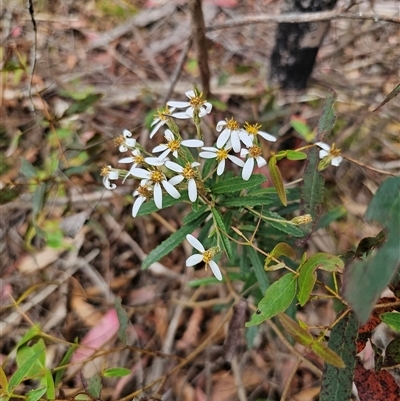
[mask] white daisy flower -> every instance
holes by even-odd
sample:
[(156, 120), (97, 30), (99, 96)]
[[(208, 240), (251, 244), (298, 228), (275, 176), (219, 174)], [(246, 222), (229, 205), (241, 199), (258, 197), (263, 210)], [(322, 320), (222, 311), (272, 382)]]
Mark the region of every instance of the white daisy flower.
[(144, 163), (145, 162), (145, 158), (141, 155), (141, 153), (139, 149), (134, 149), (131, 153), (132, 153), (132, 155), (121, 159), (117, 162), (123, 164), (132, 163), (132, 165), (126, 176), (124, 177), (123, 182), (131, 175), (131, 170)]
[(271, 142), (275, 142), (277, 140), (276, 137), (275, 137), (268, 133), (263, 131), (260, 131), (259, 128), (261, 128), (261, 124), (257, 124), (257, 123), (252, 125), (246, 122), (243, 127), (250, 137), (250, 138), (253, 142), (255, 138), (258, 135), (265, 139), (266, 140)]
[(210, 113), (212, 109), (212, 104), (203, 99), (203, 93), (195, 93), (193, 90), (185, 92), (185, 94), (190, 100), (185, 102), (179, 101), (168, 101), (166, 105), (176, 108), (188, 108), (183, 112), (178, 112), (173, 114), (173, 117), (180, 119), (186, 119), (193, 118), (196, 114), (198, 117), (202, 117)]
[(174, 135), (170, 129), (166, 129), (164, 136), (167, 140), (167, 144), (163, 144), (156, 146), (152, 151), (156, 153), (159, 152), (163, 152), (158, 158), (161, 160), (165, 159), (168, 155), (172, 152), (175, 158), (178, 158), (178, 152), (181, 145), (188, 147), (192, 147), (192, 148), (204, 146), (204, 142), (200, 140), (194, 139), (185, 140), (175, 139)]
[(213, 258), (217, 252), (217, 248), (212, 248), (206, 251), (204, 247), (200, 242), (200, 241), (190, 234), (186, 236), (187, 241), (191, 244), (193, 248), (194, 248), (201, 253), (190, 256), (186, 261), (186, 266), (190, 267), (195, 265), (203, 261), (206, 265), (206, 270), (208, 265), (209, 265), (214, 275), (217, 279), (221, 281), (223, 279), (222, 274), (217, 264), (213, 259)]
[(234, 152), (239, 153), (241, 148), (240, 142), (242, 141), (247, 147), (252, 146), (252, 141), (246, 131), (240, 128), (238, 122), (232, 118), (230, 120), (226, 119), (218, 122), (216, 129), (219, 132), (221, 132), (218, 138), (216, 143), (218, 148), (222, 148), (230, 139)]
[(242, 149), (240, 155), (243, 158), (248, 157), (244, 165), (242, 172), (242, 176), (243, 180), (247, 181), (250, 177), (253, 171), (256, 160), (259, 169), (267, 164), (266, 160), (262, 156), (262, 150), (258, 145), (254, 145), (246, 149)]
[(142, 184), (154, 184), (154, 196), (153, 194), (154, 201), (158, 209), (162, 209), (162, 186), (168, 194), (176, 199), (180, 198), (180, 193), (176, 189), (171, 183), (169, 183), (165, 176), (161, 171), (157, 170), (147, 170), (139, 168), (131, 169), (131, 173), (134, 177), (143, 179)]
[(187, 163), (185, 167), (183, 167), (176, 163), (171, 161), (166, 161), (165, 166), (171, 170), (181, 174), (173, 177), (168, 182), (173, 185), (177, 185), (185, 179), (188, 181), (188, 195), (191, 202), (195, 202), (197, 198), (197, 187), (195, 178), (196, 176), (196, 172), (195, 168), (201, 165), (201, 164), (197, 162)]
[(115, 146), (119, 146), (119, 151), (121, 152), (125, 152), (130, 149), (134, 149), (136, 146), (136, 139), (132, 138), (131, 138), (133, 134), (128, 130), (126, 129), (124, 130), (123, 131), (123, 135), (121, 135), (114, 139), (114, 142)]
[(103, 184), (106, 188), (110, 190), (115, 189), (117, 185), (114, 183), (110, 183), (110, 180), (117, 180), (119, 176), (119, 172), (118, 170), (113, 168), (109, 165), (107, 166), (102, 166), (100, 174), (103, 178)]
[(219, 148), (217, 143), (217, 147), (202, 147), (203, 152), (199, 152), (199, 156), (206, 159), (216, 158), (218, 164), (217, 171), (217, 175), (221, 176), (225, 169), (225, 161), (227, 158), (240, 167), (244, 167), (244, 161), (234, 155), (230, 155), (229, 152), (231, 149), (231, 144), (229, 140), (228, 143), (223, 148)]
[(160, 110), (158, 110), (155, 116), (154, 120), (151, 125), (153, 127), (149, 135), (151, 139), (156, 133), (159, 129), (159, 128), (167, 123), (169, 118), (171, 117), (172, 113), (175, 109), (174, 107), (170, 108), (167, 105), (164, 109)]
[(153, 195), (153, 189), (150, 185), (146, 184), (146, 180), (142, 180), (138, 188), (133, 192), (133, 197), (137, 197), (133, 205), (132, 212), (132, 216), (135, 218), (142, 204), (149, 198)]
[(319, 158), (322, 159), (327, 158), (326, 161), (337, 168), (340, 165), (343, 160), (343, 156), (340, 156), (341, 152), (340, 149), (335, 148), (335, 144), (332, 144), (331, 148), (328, 144), (321, 142), (316, 142), (316, 145), (322, 149), (319, 152)]

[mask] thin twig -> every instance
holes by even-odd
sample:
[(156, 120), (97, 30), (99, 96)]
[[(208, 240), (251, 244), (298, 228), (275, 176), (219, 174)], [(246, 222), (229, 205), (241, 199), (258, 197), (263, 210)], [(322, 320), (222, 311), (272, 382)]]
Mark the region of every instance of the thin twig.
[(281, 397), (280, 401), (286, 401), (286, 399), (289, 394), (290, 389), (292, 381), (299, 367), (301, 361), (298, 359), (294, 367), (290, 373), (289, 377), (286, 379), (286, 383), (283, 391)]
[(205, 28), (207, 32), (253, 24), (259, 24), (271, 22), (278, 23), (302, 23), (313, 22), (328, 21), (338, 19), (372, 20), (376, 22), (382, 21), (400, 24), (400, 17), (381, 15), (373, 13), (344, 13), (340, 10), (335, 10), (333, 11), (329, 11), (310, 13), (293, 13), (274, 15), (269, 15), (263, 14), (255, 16), (250, 16), (242, 17), (239, 19), (234, 19), (222, 24), (212, 25)]
[(208, 98), (210, 93), (210, 70), (208, 60), (207, 39), (205, 34), (206, 30), (202, 8), (202, 0), (191, 0), (190, 5), (191, 17), (192, 21), (191, 25), (192, 27), (192, 37), (195, 44), (196, 51), (202, 88), (203, 93), (205, 98)]
[(348, 156), (343, 156), (345, 159), (364, 168), (378, 173), (381, 174), (389, 175), (393, 176), (397, 176), (397, 174), (393, 173), (383, 170), (367, 165)]

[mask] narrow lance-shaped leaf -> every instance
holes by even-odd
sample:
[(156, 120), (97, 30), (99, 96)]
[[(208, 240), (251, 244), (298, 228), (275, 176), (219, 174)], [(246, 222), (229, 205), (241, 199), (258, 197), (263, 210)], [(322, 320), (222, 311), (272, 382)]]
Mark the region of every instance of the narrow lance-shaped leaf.
[(286, 310), (293, 300), (296, 290), (296, 275), (292, 273), (287, 273), (278, 280), (276, 281), (267, 289), (263, 298), (258, 305), (258, 311), (252, 315), (251, 320), (245, 324), (248, 327), (259, 324), (264, 321)]
[(252, 175), (248, 181), (244, 181), (241, 177), (235, 177), (223, 180), (224, 181), (219, 182), (211, 187), (211, 191), (213, 195), (219, 194), (223, 194), (228, 193), (237, 192), (244, 189), (247, 189), (261, 185), (266, 180), (265, 176), (258, 174), (254, 174), (256, 175)]
[(215, 208), (211, 209), (214, 219), (214, 220), (219, 229), (217, 233), (219, 239), (224, 251), (226, 252), (228, 259), (233, 259), (233, 254), (231, 246), (230, 241), (226, 234), (227, 232), (227, 228), (226, 228), (221, 215), (219, 211)]
[(320, 401), (350, 400), (352, 392), (353, 377), (356, 360), (356, 344), (358, 332), (358, 322), (354, 313), (350, 312), (339, 321), (333, 328), (331, 332), (328, 344), (331, 349), (342, 359), (345, 364), (345, 368), (339, 368), (330, 364), (325, 364), (320, 395)]
[(282, 178), (278, 167), (277, 166), (276, 162), (277, 162), (276, 156), (272, 156), (269, 161), (268, 164), (269, 171), (272, 183), (276, 189), (279, 198), (284, 206), (287, 206), (287, 200)]

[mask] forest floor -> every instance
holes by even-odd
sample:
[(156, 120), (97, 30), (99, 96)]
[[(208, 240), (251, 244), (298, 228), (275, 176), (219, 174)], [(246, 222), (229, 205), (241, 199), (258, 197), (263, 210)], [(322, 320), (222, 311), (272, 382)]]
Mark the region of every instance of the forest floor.
[[(233, 401), (286, 399), (296, 401), (314, 400), (319, 394), (323, 362), (308, 354), (318, 371), (313, 371), (286, 347), (267, 323), (259, 326), (251, 344), (244, 323), (249, 318), (250, 308), (237, 332), (238, 344), (234, 353), (227, 358), (224, 346), (235, 300), (241, 290), (242, 282), (194, 287), (189, 284), (195, 278), (206, 277), (210, 272), (185, 267), (185, 260), (193, 250), (184, 244), (146, 270), (140, 270), (145, 256), (182, 224), (182, 209), (172, 208), (134, 219), (131, 215), (133, 189), (129, 181), (110, 192), (103, 188), (100, 173), (102, 165), (117, 166), (120, 155), (112, 140), (128, 128), (145, 148), (162, 142), (162, 135), (156, 135), (150, 144), (149, 127), (154, 111), (170, 99), (185, 100), (185, 92), (200, 84), (195, 52), (190, 48), (175, 86), (171, 86), (190, 34), (190, 14), (185, 1), (33, 1), (37, 28), (36, 44), (32, 21), (25, 2), (16, 0), (3, 3), (0, 51), (2, 55), (0, 146), (1, 151), (0, 262), (0, 360), (8, 377), (15, 371), (15, 346), (34, 324), (46, 335), (46, 365), (52, 368), (59, 366), (67, 348), (77, 340), (91, 346), (81, 350), (85, 364), (76, 355), (59, 383), (58, 399), (71, 399), (79, 392), (88, 393), (88, 379), (101, 370), (120, 366), (131, 370), (130, 376), (102, 379), (101, 400), (140, 399)], [(362, 219), (374, 192), (388, 176), (400, 173), (400, 128), (399, 97), (374, 111), (400, 81), (400, 24), (371, 20), (335, 19), (322, 45), (308, 88), (301, 93), (284, 93), (267, 85), (269, 57), (274, 41), (275, 23), (249, 24), (243, 26), (209, 31), (208, 38), (213, 112), (204, 119), (205, 141), (210, 147), (216, 137), (215, 124), (230, 115), (239, 121), (255, 121), (279, 139), (267, 151), (276, 151), (307, 144), (293, 128), (294, 121), (314, 132), (330, 88), (338, 94), (335, 106), (337, 122), (331, 139), (347, 158), (338, 168), (324, 171), (327, 186), (325, 210), (337, 209), (342, 216), (327, 227), (314, 232), (307, 244), (308, 253), (320, 251), (341, 254), (354, 249), (363, 237), (376, 235), (379, 230)], [(274, 0), (203, 2), (206, 27), (252, 15), (279, 14), (279, 2)], [(298, 313), (308, 325), (327, 325), (336, 318), (330, 300), (311, 302)], [(398, 2), (379, 0), (352, 6), (352, 12), (373, 12), (385, 16), (400, 16)], [(126, 346), (117, 338), (119, 301), (129, 317)], [(284, 182), (301, 179), (302, 163), (280, 164)], [(26, 381), (17, 390), (24, 396), (34, 381)], [(43, 205), (32, 197), (42, 191)], [(89, 343), (87, 332), (97, 339)]]

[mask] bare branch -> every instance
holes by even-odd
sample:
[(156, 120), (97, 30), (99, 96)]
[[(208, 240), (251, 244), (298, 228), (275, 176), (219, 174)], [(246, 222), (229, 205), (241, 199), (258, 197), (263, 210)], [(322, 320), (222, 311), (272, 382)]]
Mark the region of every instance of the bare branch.
[(306, 13), (293, 13), (274, 15), (267, 15), (263, 14), (255, 16), (248, 16), (238, 19), (234, 19), (223, 24), (213, 25), (206, 27), (207, 32), (253, 24), (258, 24), (271, 22), (278, 23), (301, 23), (327, 21), (338, 19), (372, 20), (376, 22), (382, 21), (400, 24), (400, 17), (376, 14), (371, 12), (365, 13), (343, 13), (342, 10), (332, 10), (334, 11), (329, 11)]

